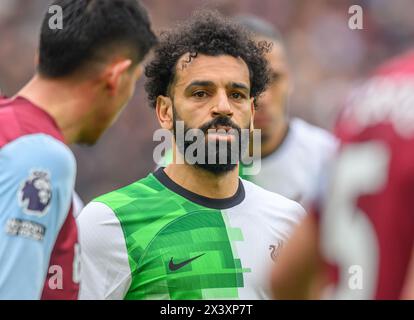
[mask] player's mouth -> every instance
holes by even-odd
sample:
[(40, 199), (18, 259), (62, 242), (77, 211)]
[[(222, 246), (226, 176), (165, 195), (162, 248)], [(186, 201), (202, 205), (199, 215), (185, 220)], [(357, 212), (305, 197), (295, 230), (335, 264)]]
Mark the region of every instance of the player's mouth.
[(235, 129), (229, 126), (223, 126), (219, 125), (209, 129), (207, 132), (207, 136), (209, 140), (214, 140), (231, 141), (235, 138), (234, 135)]

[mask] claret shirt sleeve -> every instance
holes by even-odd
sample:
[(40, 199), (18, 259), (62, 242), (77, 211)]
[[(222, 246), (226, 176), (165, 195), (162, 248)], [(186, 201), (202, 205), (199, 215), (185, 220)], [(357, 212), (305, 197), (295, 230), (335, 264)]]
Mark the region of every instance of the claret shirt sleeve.
[(61, 142), (45, 134), (34, 134), (21, 137), (3, 146), (0, 150), (0, 299), (40, 299), (52, 250), (59, 232), (70, 210), (76, 173), (76, 162), (69, 148)]

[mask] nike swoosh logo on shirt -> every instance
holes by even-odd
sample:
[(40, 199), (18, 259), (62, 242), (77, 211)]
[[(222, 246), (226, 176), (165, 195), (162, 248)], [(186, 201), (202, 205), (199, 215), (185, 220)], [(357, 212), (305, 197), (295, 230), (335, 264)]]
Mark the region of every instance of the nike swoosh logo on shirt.
[(184, 261), (180, 263), (176, 264), (173, 261), (173, 257), (171, 257), (171, 259), (169, 263), (169, 268), (171, 271), (175, 271), (178, 270), (183, 267), (190, 263), (196, 259), (197, 259), (204, 255), (206, 253), (204, 253), (190, 259)]

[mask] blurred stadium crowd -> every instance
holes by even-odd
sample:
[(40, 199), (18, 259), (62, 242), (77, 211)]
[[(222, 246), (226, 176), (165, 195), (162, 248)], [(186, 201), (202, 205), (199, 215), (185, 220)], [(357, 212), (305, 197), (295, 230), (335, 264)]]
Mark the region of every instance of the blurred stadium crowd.
[[(358, 79), (367, 75), (373, 67), (385, 59), (406, 49), (407, 39), (414, 36), (414, 20), (412, 16), (413, 0), (375, 0), (359, 1), (337, 0), (333, 1), (323, 0), (219, 0), (215, 1), (185, 0), (170, 1), (166, 0), (142, 0), (151, 15), (155, 31), (161, 31), (175, 21), (188, 17), (193, 10), (202, 7), (215, 8), (227, 15), (254, 14), (269, 21), (279, 28), (287, 45), (295, 83), (294, 91), (290, 103), (290, 111), (292, 115), (299, 116), (312, 123), (328, 129), (332, 127), (339, 107), (344, 96)], [(143, 80), (141, 78), (134, 98), (119, 120), (94, 147), (73, 146), (78, 162), (77, 190), (86, 203), (95, 196), (125, 185), (143, 177), (154, 167), (152, 152), (155, 145), (152, 138), (154, 130), (158, 127), (153, 110), (149, 108), (143, 88)], [(32, 76), (34, 63), (33, 58), (38, 40), (38, 32), (41, 19), (50, 0), (0, 0), (0, 87), (3, 94), (11, 96)], [(352, 30), (348, 28), (349, 7), (355, 3), (363, 7), (363, 30)]]

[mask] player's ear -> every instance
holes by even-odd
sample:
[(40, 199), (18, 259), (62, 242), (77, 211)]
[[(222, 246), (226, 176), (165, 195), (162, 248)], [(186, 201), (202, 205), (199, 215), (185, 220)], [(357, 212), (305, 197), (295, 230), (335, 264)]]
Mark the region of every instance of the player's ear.
[(171, 98), (164, 96), (159, 96), (157, 97), (156, 106), (156, 112), (158, 120), (162, 128), (169, 130), (173, 130), (173, 114), (172, 103)]
[(138, 80), (141, 78), (144, 72), (144, 67), (143, 63), (141, 63), (137, 65), (134, 69), (135, 79)]
[(106, 69), (103, 76), (106, 83), (106, 87), (108, 88), (111, 95), (115, 95), (121, 85), (122, 81), (122, 77), (128, 70), (132, 63), (133, 62), (129, 59), (125, 59), (113, 63), (109, 66)]

